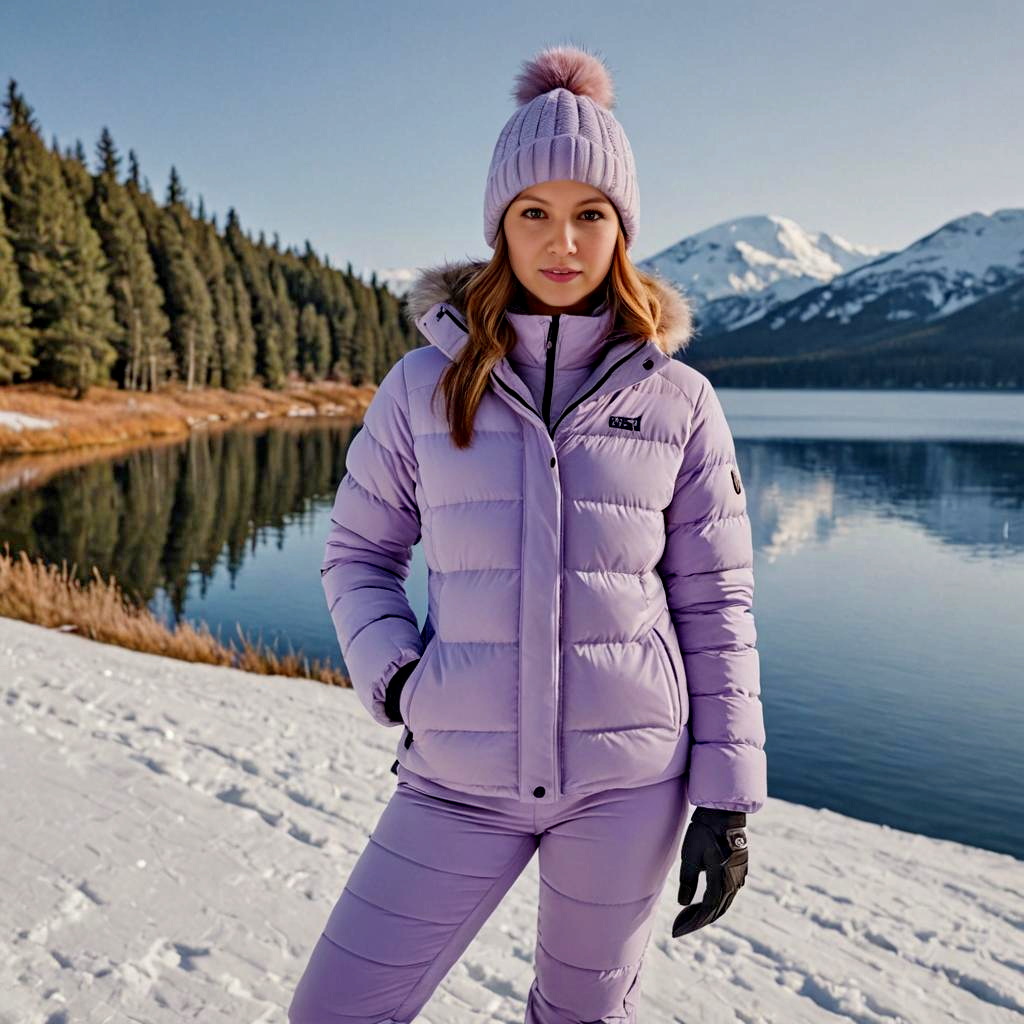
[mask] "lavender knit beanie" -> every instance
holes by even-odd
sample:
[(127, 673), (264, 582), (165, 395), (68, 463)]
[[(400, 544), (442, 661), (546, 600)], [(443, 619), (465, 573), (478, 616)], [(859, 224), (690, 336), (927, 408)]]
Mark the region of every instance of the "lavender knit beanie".
[(484, 213), (486, 243), (494, 249), (505, 209), (518, 193), (531, 184), (566, 179), (585, 182), (603, 191), (619, 212), (627, 249), (635, 239), (639, 205), (634, 157), (624, 130), (611, 112), (615, 102), (610, 72), (599, 58), (573, 46), (555, 46), (543, 50), (532, 60), (524, 63), (512, 95), (519, 105), (502, 130), (494, 149), (486, 183)]

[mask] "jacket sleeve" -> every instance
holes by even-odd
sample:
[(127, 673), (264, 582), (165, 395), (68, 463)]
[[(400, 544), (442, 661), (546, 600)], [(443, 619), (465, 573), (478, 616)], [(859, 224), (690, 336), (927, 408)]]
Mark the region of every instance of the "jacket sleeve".
[(382, 725), (398, 725), (386, 713), (384, 700), (388, 682), (403, 665), (421, 657), (424, 644), (403, 585), (409, 574), (413, 545), (420, 540), (420, 518), (415, 496), (416, 466), (402, 359), (383, 378), (346, 453), (346, 469), (336, 492), (321, 570), (322, 584), (345, 664), (356, 693), (373, 718)]
[(682, 650), (690, 710), (691, 753), (687, 794), (691, 805), (752, 813), (758, 811), (767, 799), (767, 770), (758, 655), (752, 605), (754, 583), (751, 527), (746, 508), (746, 491), (740, 479), (732, 435), (718, 397), (706, 377), (693, 409), (682, 461), (671, 502), (665, 511), (666, 547), (658, 566)]

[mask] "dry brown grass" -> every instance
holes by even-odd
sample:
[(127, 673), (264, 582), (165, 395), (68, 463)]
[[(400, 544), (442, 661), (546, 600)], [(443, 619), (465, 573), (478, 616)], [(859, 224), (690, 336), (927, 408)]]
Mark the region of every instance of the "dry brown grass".
[(106, 581), (94, 565), (90, 582), (83, 587), (74, 576), (74, 566), (69, 570), (65, 561), (58, 567), (41, 559), (31, 560), (24, 551), (12, 557), (8, 541), (0, 555), (0, 615), (83, 635), (92, 640), (187, 661), (232, 666), (252, 673), (310, 678), (335, 686), (351, 687), (350, 679), (329, 664), (291, 651), (283, 657), (264, 645), (251, 643), (236, 624), (242, 647), (222, 644), (203, 622), (198, 629), (183, 621), (170, 630), (146, 608), (134, 606), (125, 596), (113, 575)]
[(51, 452), (96, 445), (112, 445), (159, 438), (179, 438), (198, 426), (285, 417), (327, 416), (361, 419), (377, 387), (372, 384), (356, 387), (343, 382), (321, 381), (313, 382), (292, 381), (279, 392), (253, 384), (235, 392), (219, 388), (188, 389), (173, 383), (156, 392), (127, 391), (114, 387), (91, 387), (82, 399), (72, 399), (70, 390), (46, 383), (20, 383), (0, 387), (0, 410), (22, 413), (56, 422), (52, 428), (14, 430), (0, 425), (0, 455)]

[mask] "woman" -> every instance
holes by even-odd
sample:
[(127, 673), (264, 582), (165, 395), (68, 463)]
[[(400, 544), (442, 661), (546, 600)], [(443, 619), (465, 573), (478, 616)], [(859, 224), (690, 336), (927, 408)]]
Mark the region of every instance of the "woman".
[[(516, 85), (519, 108), (503, 128), (494, 151), (485, 194), (485, 236), (495, 255), (425, 270), (409, 294), (408, 314), (429, 343), (406, 354), (385, 376), (349, 449), (321, 570), (323, 585), (351, 681), (369, 714), (382, 725), (404, 724), (394, 766), (398, 784), (326, 923), (288, 1010), (293, 1024), (411, 1022), (537, 850), (541, 887), (534, 977), (524, 1008), (526, 1024), (636, 1019), (640, 972), (654, 913), (691, 807), (695, 807), (682, 847), (679, 903), (690, 904), (702, 869), (707, 871), (704, 899), (678, 914), (672, 935), (691, 933), (725, 912), (746, 874), (745, 818), (766, 800), (766, 763), (754, 622), (751, 532), (731, 434), (709, 379), (676, 358), (692, 335), (690, 306), (675, 288), (629, 263), (638, 210), (633, 152), (615, 117), (609, 73), (597, 58), (573, 47), (554, 47), (527, 64)], [(429, 570), (428, 613), (422, 633), (404, 592), (413, 545), (421, 539)]]

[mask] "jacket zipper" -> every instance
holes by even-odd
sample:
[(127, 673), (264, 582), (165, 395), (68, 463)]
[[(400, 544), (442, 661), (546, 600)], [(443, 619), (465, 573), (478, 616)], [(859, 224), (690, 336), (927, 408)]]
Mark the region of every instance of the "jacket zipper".
[[(560, 795), (562, 781), (561, 749), (561, 724), (563, 685), (562, 670), (562, 615), (563, 593), (562, 577), (564, 522), (559, 523), (559, 557), (558, 561), (556, 634), (558, 641), (556, 650), (558, 687), (558, 696), (554, 727), (556, 790)], [(547, 337), (546, 350), (545, 379), (542, 402), (542, 418), (554, 444), (554, 431), (549, 425), (554, 373), (556, 358), (556, 346), (560, 315), (553, 314)]]
[(556, 344), (560, 314), (553, 314), (547, 337), (546, 354), (545, 379), (542, 404), (542, 418), (546, 426), (549, 424), (554, 372), (556, 357)]
[(560, 423), (572, 410), (584, 401), (597, 390), (610, 376), (617, 368), (645, 347), (646, 341), (641, 341), (639, 345), (635, 347), (614, 363), (590, 389), (565, 408), (551, 429), (552, 436)]
[(541, 418), (541, 414), (535, 407), (516, 391), (496, 376), (492, 379), (503, 388), (508, 393), (517, 400), (525, 407), (535, 414), (539, 418)]
[[(616, 369), (645, 347), (646, 341), (641, 343), (613, 364), (590, 389), (566, 407), (554, 424), (548, 427), (549, 433), (553, 438), (556, 428), (570, 412), (597, 391)], [(516, 391), (495, 375), (494, 380), (504, 390), (540, 418), (544, 419), (535, 407)]]
[[(638, 345), (614, 363), (590, 389), (566, 407), (553, 425), (549, 426), (549, 434), (553, 437), (555, 431), (565, 416), (599, 389), (616, 369), (645, 347), (646, 342), (642, 341)], [(553, 318), (552, 326), (549, 330), (545, 390), (545, 402), (549, 405), (550, 401), (549, 388), (551, 386), (548, 375), (552, 373), (554, 362), (554, 338), (557, 333), (557, 326), (555, 322), (560, 314), (556, 314)], [(495, 376), (494, 379), (499, 386), (547, 424), (548, 415), (543, 415), (528, 401), (514, 389)], [(468, 327), (444, 305), (435, 316), (437, 320), (446, 315), (464, 332), (468, 334)]]
[[(495, 382), (501, 386), (504, 390), (537, 416), (546, 422), (546, 417), (542, 417), (540, 412), (528, 401), (514, 389), (498, 378), (494, 377)], [(468, 326), (464, 323), (449, 310), (447, 306), (442, 306), (435, 317), (438, 321), (446, 315), (464, 332), (468, 334)]]
[(468, 326), (460, 321), (446, 306), (442, 306), (441, 310), (436, 315), (436, 319), (440, 320), (442, 316), (446, 315), (456, 323), (464, 332), (468, 334)]

